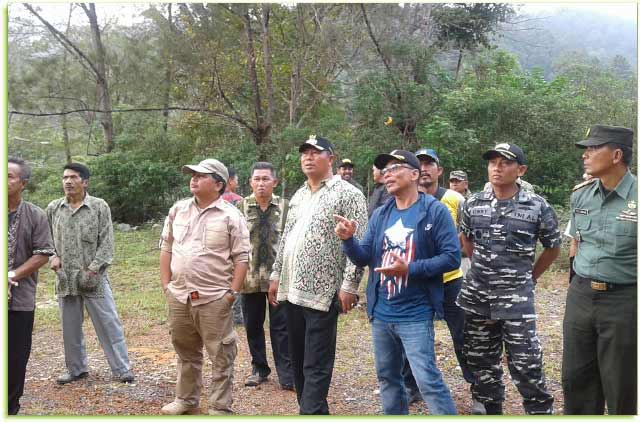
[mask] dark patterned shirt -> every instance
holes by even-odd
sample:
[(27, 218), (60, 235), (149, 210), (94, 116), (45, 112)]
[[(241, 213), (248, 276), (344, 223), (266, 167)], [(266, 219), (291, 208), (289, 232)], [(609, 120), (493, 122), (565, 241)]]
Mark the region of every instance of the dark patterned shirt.
[(470, 268), (457, 300), (458, 305), (467, 311), (492, 319), (508, 319), (535, 318), (534, 293), (535, 284), (532, 275), (536, 245), (538, 238), (545, 248), (555, 248), (561, 245), (561, 237), (555, 212), (545, 199), (521, 188), (512, 199), (497, 200), (490, 185), (486, 190), (471, 195), (464, 205), (459, 230), (475, 243)]
[(240, 201), (238, 207), (245, 217), (250, 234), (251, 250), (249, 257), (249, 267), (245, 281), (241, 290), (242, 293), (268, 292), (270, 273), (277, 254), (278, 245), (283, 231), (288, 209), (288, 201), (273, 194), (268, 207), (264, 212), (259, 206), (253, 194)]

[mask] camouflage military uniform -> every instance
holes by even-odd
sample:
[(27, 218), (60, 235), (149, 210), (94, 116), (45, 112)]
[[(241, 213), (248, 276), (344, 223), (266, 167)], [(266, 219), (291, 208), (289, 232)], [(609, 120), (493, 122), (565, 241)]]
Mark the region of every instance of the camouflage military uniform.
[(465, 204), (459, 230), (474, 242), (474, 248), (471, 266), (456, 303), (467, 312), (465, 328), (465, 352), (468, 364), (478, 381), (472, 388), (473, 398), (485, 404), (488, 414), (490, 408), (500, 408), (504, 398), (501, 358), (503, 343), (506, 349), (509, 369), (515, 384), (523, 397), (524, 410), (529, 414), (551, 414), (553, 398), (546, 390), (542, 361), (542, 349), (536, 333), (534, 298), (535, 281), (532, 277), (536, 243), (539, 238), (545, 248), (559, 247), (561, 242), (556, 215), (552, 207), (541, 197), (521, 188), (512, 199), (500, 200), (495, 198), (493, 191), (491, 187), (485, 190), (471, 195)]

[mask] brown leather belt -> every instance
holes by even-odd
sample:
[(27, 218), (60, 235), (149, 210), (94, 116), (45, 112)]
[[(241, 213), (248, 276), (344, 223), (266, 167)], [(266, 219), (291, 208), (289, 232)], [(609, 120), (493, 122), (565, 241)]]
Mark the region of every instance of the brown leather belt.
[(578, 278), (581, 282), (588, 283), (593, 290), (600, 291), (609, 291), (626, 287), (636, 286), (636, 283), (630, 284), (622, 284), (605, 282), (586, 278), (578, 276)]

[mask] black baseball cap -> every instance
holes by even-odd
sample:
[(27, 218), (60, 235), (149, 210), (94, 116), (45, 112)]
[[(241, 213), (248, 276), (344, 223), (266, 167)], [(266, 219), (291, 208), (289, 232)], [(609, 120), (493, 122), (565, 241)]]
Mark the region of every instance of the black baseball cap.
[(376, 157), (374, 161), (374, 165), (379, 169), (383, 169), (387, 165), (389, 161), (393, 160), (397, 160), (405, 163), (418, 170), (420, 170), (420, 162), (414, 154), (409, 151), (403, 150), (394, 150), (387, 154), (381, 154)]
[(634, 133), (633, 130), (623, 127), (616, 126), (594, 125), (587, 132), (586, 139), (575, 143), (576, 146), (583, 148), (602, 145), (608, 143), (614, 143), (631, 147), (633, 146), (633, 137)]
[(303, 152), (305, 150), (309, 148), (314, 148), (320, 151), (329, 151), (333, 156), (334, 152), (334, 147), (329, 140), (326, 139), (319, 136), (314, 135), (310, 135), (310, 136), (304, 143), (299, 146), (299, 152)]
[(506, 143), (499, 143), (494, 148), (489, 150), (483, 154), (482, 159), (488, 160), (497, 156), (501, 156), (509, 160), (518, 162), (518, 164), (523, 165), (525, 164), (525, 157), (524, 153), (520, 147), (514, 144)]

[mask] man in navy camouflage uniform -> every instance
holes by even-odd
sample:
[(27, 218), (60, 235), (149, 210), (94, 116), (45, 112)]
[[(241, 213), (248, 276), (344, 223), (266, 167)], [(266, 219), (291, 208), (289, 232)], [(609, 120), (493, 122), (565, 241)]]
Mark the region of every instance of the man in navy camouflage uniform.
[[(482, 157), (488, 161), (489, 188), (471, 195), (465, 204), (459, 228), (467, 256), (471, 256), (471, 266), (456, 303), (466, 311), (465, 340), (464, 349), (469, 367), (478, 381), (472, 386), (473, 398), (484, 404), (488, 414), (501, 414), (504, 395), (502, 360), (503, 343), (506, 350), (508, 365), (513, 380), (523, 398), (524, 408), (527, 414), (552, 414), (553, 398), (546, 389), (542, 358), (542, 350), (536, 331), (536, 317), (534, 303), (535, 282), (557, 257), (561, 241), (556, 214), (545, 199), (520, 187), (515, 180), (526, 172), (524, 152), (517, 145), (503, 143), (486, 152)], [(545, 249), (534, 263), (536, 244), (539, 239)]]

